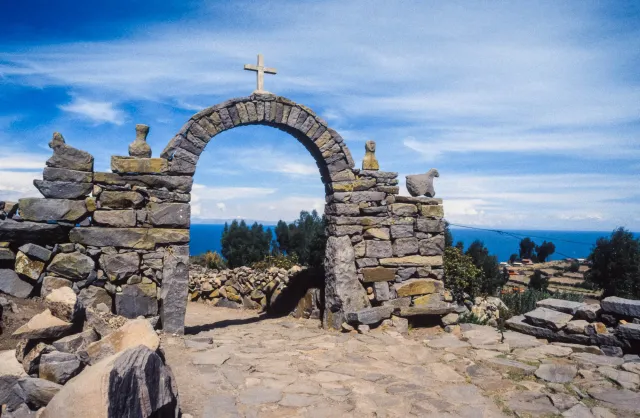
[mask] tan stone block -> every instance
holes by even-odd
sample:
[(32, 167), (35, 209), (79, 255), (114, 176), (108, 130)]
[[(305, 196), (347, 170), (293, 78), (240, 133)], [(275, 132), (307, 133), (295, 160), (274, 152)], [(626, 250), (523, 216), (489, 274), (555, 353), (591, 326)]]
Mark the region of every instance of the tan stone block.
[(88, 212), (95, 212), (97, 209), (97, 205), (96, 198), (94, 197), (87, 197), (85, 200), (85, 204)]
[(408, 203), (391, 203), (391, 209), (392, 213), (398, 216), (411, 216), (417, 213), (417, 209), (416, 205)]
[(31, 259), (25, 254), (21, 251), (19, 251), (16, 256), (15, 269), (16, 272), (33, 280), (37, 280), (44, 269), (45, 263), (40, 261)]
[(388, 228), (371, 228), (366, 230), (363, 234), (364, 238), (370, 238), (382, 240), (389, 240), (390, 238), (390, 233)]
[(426, 305), (432, 305), (438, 303), (442, 301), (442, 296), (438, 293), (434, 293), (430, 294), (417, 297), (413, 300), (413, 305), (415, 306)]
[(168, 171), (168, 161), (163, 158), (136, 158), (130, 157), (112, 156), (111, 161), (111, 170), (116, 173), (139, 173), (143, 174), (162, 173)]
[(374, 282), (391, 281), (395, 280), (395, 275), (396, 269), (391, 268), (379, 267), (373, 268), (364, 268), (362, 271), (364, 279), (362, 280), (365, 282)]
[(397, 293), (398, 297), (424, 295), (436, 293), (444, 289), (444, 285), (441, 281), (430, 279), (411, 279), (404, 282), (395, 284), (394, 287)]
[(443, 256), (423, 256), (414, 255), (410, 256), (389, 258), (384, 258), (379, 261), (382, 266), (407, 266), (411, 267), (426, 266), (439, 266), (443, 265)]
[(422, 216), (429, 217), (441, 218), (444, 217), (444, 210), (442, 205), (422, 205), (421, 212)]

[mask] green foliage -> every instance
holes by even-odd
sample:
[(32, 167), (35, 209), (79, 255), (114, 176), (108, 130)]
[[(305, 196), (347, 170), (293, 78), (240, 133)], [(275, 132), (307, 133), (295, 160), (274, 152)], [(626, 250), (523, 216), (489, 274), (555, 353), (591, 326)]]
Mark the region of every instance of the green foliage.
[[(508, 319), (508, 317), (519, 315), (529, 312), (535, 309), (538, 301), (549, 298), (553, 298), (580, 302), (584, 302), (584, 296), (578, 293), (560, 292), (549, 292), (532, 289), (528, 289), (524, 292), (504, 293), (501, 295), (501, 299), (509, 309), (509, 313), (504, 313), (504, 319)], [(500, 317), (503, 317), (503, 311), (500, 312)]]
[(578, 261), (574, 260), (573, 260), (567, 270), (570, 272), (575, 273), (579, 272), (580, 267), (580, 263)]
[(555, 245), (551, 242), (544, 241), (540, 246), (536, 246), (536, 258), (538, 262), (545, 262), (549, 256), (553, 254), (555, 251)]
[(271, 230), (265, 230), (261, 224), (255, 223), (249, 228), (243, 219), (241, 222), (234, 220), (230, 225), (225, 223), (221, 239), (222, 253), (231, 269), (242, 266), (249, 266), (254, 263), (263, 259), (269, 254), (272, 238)]
[(221, 270), (227, 268), (226, 262), (222, 256), (217, 252), (208, 250), (206, 253), (195, 256), (190, 257), (191, 263), (212, 269)]
[(275, 267), (284, 269), (288, 270), (295, 266), (300, 264), (296, 253), (292, 254), (280, 254), (270, 255), (266, 256), (263, 260), (253, 263), (251, 267), (258, 270), (265, 270), (271, 267)]
[(519, 255), (520, 259), (534, 259), (535, 255), (534, 251), (536, 246), (534, 242), (528, 237), (521, 240), (519, 244)]
[(544, 275), (540, 269), (536, 269), (533, 276), (530, 280), (529, 284), (529, 288), (536, 290), (543, 291), (547, 291), (549, 284), (549, 278), (545, 273)]
[(287, 255), (295, 255), (301, 264), (313, 267), (320, 267), (323, 263), (326, 244), (325, 227), (325, 218), (320, 216), (314, 209), (311, 213), (301, 210), (299, 218), (292, 223), (288, 224), (283, 221), (279, 221), (275, 228), (276, 238), (276, 242), (274, 246), (275, 252)]
[(475, 266), (482, 270), (482, 276), (479, 285), (479, 293), (487, 295), (494, 295), (508, 280), (508, 275), (505, 275), (500, 268), (497, 257), (489, 254), (489, 250), (484, 246), (483, 242), (479, 240), (475, 240), (469, 247), (466, 252), (466, 255), (471, 257)]
[(449, 247), (453, 246), (453, 236), (450, 230), (450, 226), (448, 221), (444, 220), (444, 229), (445, 247)]
[(610, 238), (601, 238), (597, 240), (596, 245), (588, 259), (591, 263), (591, 268), (585, 275), (585, 279), (596, 287), (603, 290), (603, 297), (614, 296), (636, 299), (640, 299), (640, 240), (634, 238), (631, 232), (621, 227), (612, 232)]
[(463, 294), (466, 293), (473, 297), (478, 294), (480, 287), (480, 282), (482, 275), (482, 270), (475, 266), (471, 257), (462, 253), (461, 249), (454, 247), (445, 248), (444, 260), (445, 282), (446, 287), (451, 290), (454, 297), (458, 300), (464, 300)]
[(464, 323), (480, 325), (486, 325), (488, 322), (490, 318), (487, 316), (483, 317), (485, 318), (479, 316), (472, 312), (466, 312), (468, 313), (461, 314), (459, 317), (458, 322), (460, 323)]
[(511, 254), (510, 259), (509, 257), (509, 262), (512, 263), (513, 263), (518, 260), (518, 255), (516, 254)]

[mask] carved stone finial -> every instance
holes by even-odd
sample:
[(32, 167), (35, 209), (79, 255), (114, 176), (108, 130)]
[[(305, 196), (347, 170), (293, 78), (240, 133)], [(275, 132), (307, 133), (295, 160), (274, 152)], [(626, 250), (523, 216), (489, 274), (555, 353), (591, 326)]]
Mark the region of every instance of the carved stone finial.
[(129, 145), (129, 155), (133, 157), (140, 158), (150, 158), (152, 154), (151, 148), (146, 141), (147, 136), (149, 132), (149, 126), (142, 124), (136, 124), (136, 137), (134, 141)]
[(64, 144), (65, 144), (65, 142), (64, 138), (61, 133), (57, 132), (54, 132), (53, 135), (52, 139), (49, 144), (49, 147), (55, 150), (57, 148)]
[(430, 169), (427, 173), (423, 174), (415, 175), (406, 175), (406, 185), (408, 190), (411, 195), (415, 197), (419, 196), (424, 195), (428, 197), (435, 197), (435, 192), (433, 182), (434, 177), (439, 177), (439, 172), (435, 169)]
[(375, 141), (370, 140), (365, 143), (365, 155), (363, 160), (362, 169), (365, 170), (379, 170), (379, 164), (377, 160), (375, 155), (376, 145)]

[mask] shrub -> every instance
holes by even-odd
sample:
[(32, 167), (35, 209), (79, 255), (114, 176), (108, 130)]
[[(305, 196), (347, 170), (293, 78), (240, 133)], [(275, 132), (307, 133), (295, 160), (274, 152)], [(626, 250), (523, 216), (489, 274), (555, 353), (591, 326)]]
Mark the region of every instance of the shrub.
[(541, 291), (546, 291), (548, 287), (549, 283), (549, 278), (547, 274), (543, 274), (541, 270), (535, 269), (534, 274), (530, 280), (529, 284), (529, 288)]
[(579, 272), (580, 267), (580, 263), (578, 261), (574, 260), (573, 260), (570, 265), (567, 269), (570, 272), (575, 273)]
[(468, 313), (461, 314), (459, 317), (458, 321), (459, 323), (463, 323), (481, 325), (486, 325), (490, 319), (489, 316), (481, 317), (472, 312), (466, 312)]
[(294, 266), (299, 265), (299, 261), (296, 253), (288, 255), (280, 254), (273, 255), (269, 255), (259, 262), (253, 263), (251, 267), (258, 270), (265, 270), (269, 268), (274, 267), (280, 268), (288, 270)]
[(193, 264), (212, 269), (222, 270), (227, 268), (226, 262), (222, 256), (217, 252), (208, 250), (207, 252), (199, 255), (190, 257), (190, 262)]
[(524, 292), (520, 293), (516, 292), (512, 293), (504, 293), (501, 295), (501, 299), (509, 309), (509, 316), (521, 315), (535, 309), (538, 301), (549, 298), (553, 298), (580, 302), (584, 302), (584, 296), (580, 294), (567, 292), (549, 292), (532, 289), (528, 289)]
[(482, 270), (475, 266), (471, 257), (463, 254), (459, 248), (455, 247), (447, 247), (445, 250), (444, 260), (445, 282), (446, 287), (450, 289), (455, 299), (460, 301), (464, 299), (465, 292), (472, 297), (478, 294), (480, 287), (480, 280), (482, 276)]

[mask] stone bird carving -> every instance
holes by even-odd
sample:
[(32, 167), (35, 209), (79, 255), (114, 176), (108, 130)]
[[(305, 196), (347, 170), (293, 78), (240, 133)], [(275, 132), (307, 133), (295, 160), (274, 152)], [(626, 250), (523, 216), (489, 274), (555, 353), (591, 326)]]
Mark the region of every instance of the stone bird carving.
[(433, 185), (433, 181), (434, 177), (439, 177), (439, 172), (435, 169), (430, 169), (427, 173), (423, 174), (411, 175), (406, 175), (406, 186), (410, 194), (415, 197), (419, 196), (424, 195), (428, 197), (435, 197), (435, 190)]

